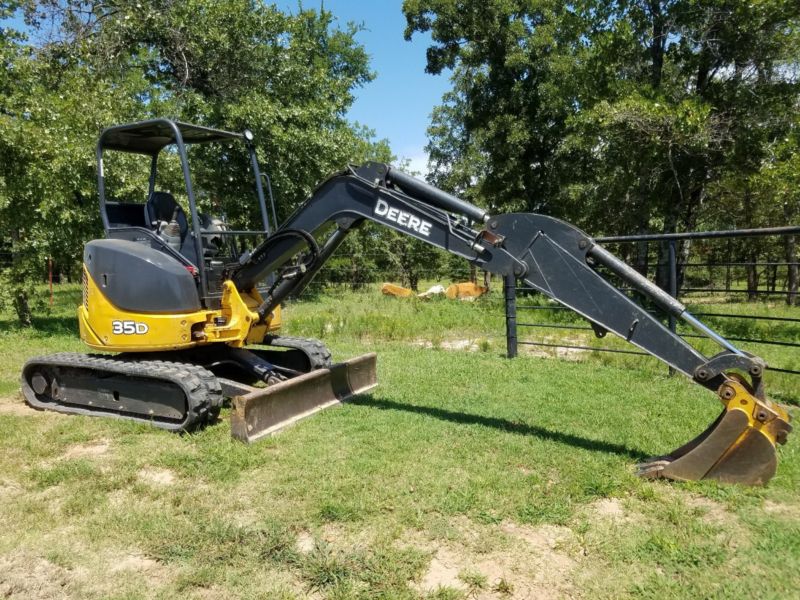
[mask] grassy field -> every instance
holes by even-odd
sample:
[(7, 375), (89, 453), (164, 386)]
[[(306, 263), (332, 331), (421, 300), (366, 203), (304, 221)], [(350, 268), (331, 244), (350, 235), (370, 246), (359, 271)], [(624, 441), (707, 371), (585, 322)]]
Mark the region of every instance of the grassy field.
[[(29, 355), (80, 348), (73, 315), (79, 289), (66, 286), (58, 289), (56, 307), (29, 331), (20, 331), (6, 312), (0, 320), (0, 595), (13, 598), (493, 598), (796, 598), (800, 551), (800, 453), (796, 438), (779, 450), (779, 473), (766, 489), (643, 481), (633, 475), (635, 462), (677, 446), (700, 431), (717, 413), (714, 397), (680, 378), (668, 378), (663, 367), (636, 359), (583, 353), (560, 360), (525, 353), (513, 362), (503, 358), (503, 318), (498, 296), (474, 303), (408, 302), (367, 294), (344, 293), (291, 304), (286, 309), (287, 333), (322, 337), (340, 358), (378, 350), (380, 387), (371, 394), (311, 418), (266, 441), (248, 447), (230, 440), (225, 421), (194, 435), (179, 436), (116, 421), (40, 413), (24, 408), (17, 391), (18, 370)], [(797, 401), (789, 379), (777, 382), (781, 400)]]

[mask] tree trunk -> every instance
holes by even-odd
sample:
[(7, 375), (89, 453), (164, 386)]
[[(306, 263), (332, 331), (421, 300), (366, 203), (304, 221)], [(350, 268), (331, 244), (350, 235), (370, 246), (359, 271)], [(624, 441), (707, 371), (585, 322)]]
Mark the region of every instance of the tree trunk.
[(749, 301), (755, 301), (758, 297), (759, 275), (756, 263), (758, 258), (758, 256), (755, 250), (749, 252), (749, 261), (746, 267), (747, 285), (747, 295)]
[(727, 244), (727, 261), (726, 268), (725, 285), (725, 289), (726, 293), (729, 293), (731, 288), (731, 267), (730, 263), (733, 261), (732, 244), (732, 239), (728, 237)]
[(30, 307), (28, 295), (26, 291), (22, 289), (18, 289), (14, 291), (13, 301), (13, 305), (18, 318), (19, 324), (24, 327), (28, 327), (32, 326), (32, 313)]
[[(670, 275), (669, 254), (670, 241), (660, 241), (658, 244), (658, 261), (656, 271), (656, 284), (664, 290), (669, 292), (669, 279)], [(680, 203), (676, 198), (673, 202), (665, 217), (662, 233), (669, 234), (677, 232), (678, 218), (678, 211), (680, 207)]]
[(634, 269), (645, 277), (648, 275), (649, 259), (649, 243), (646, 241), (635, 242)]
[[(18, 280), (12, 290), (12, 303), (18, 318), (19, 324), (24, 327), (30, 327), (32, 324), (32, 314), (27, 290), (23, 287), (26, 283)], [(21, 239), (19, 230), (14, 230), (11, 232), (12, 250), (12, 266), (19, 269), (22, 258), (20, 255), (20, 243)]]
[(410, 289), (415, 292), (418, 292), (419, 280), (419, 275), (417, 271), (412, 268), (408, 273), (408, 280)]
[(652, 38), (650, 46), (651, 64), (651, 83), (654, 89), (658, 89), (661, 83), (662, 77), (666, 36), (664, 18), (662, 10), (661, 0), (650, 0), (649, 5), (652, 21)]
[[(758, 238), (749, 238), (745, 240), (746, 247), (744, 253), (746, 263), (745, 267), (747, 287), (747, 297), (749, 301), (755, 301), (758, 297), (759, 275), (756, 263), (758, 262)], [(754, 217), (754, 210), (750, 187), (745, 184), (743, 196), (743, 214), (745, 227), (750, 228), (755, 228)]]
[(785, 259), (788, 264), (787, 281), (787, 290), (786, 303), (790, 306), (800, 306), (800, 297), (798, 294), (799, 280), (798, 266), (797, 264), (798, 260), (796, 240), (795, 236), (784, 236), (784, 243)]
[(677, 261), (676, 274), (676, 284), (678, 292), (684, 285), (686, 271), (686, 267), (685, 265), (689, 263), (691, 246), (691, 240), (677, 241), (676, 263)]
[[(776, 292), (777, 274), (777, 265), (773, 264), (767, 267), (767, 271), (768, 288), (770, 292)], [(769, 262), (774, 262), (773, 260)]]

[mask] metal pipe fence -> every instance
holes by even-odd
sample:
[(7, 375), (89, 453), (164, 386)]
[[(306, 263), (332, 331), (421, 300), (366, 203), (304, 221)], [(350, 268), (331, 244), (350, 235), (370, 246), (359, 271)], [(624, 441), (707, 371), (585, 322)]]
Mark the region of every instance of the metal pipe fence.
[[(749, 300), (757, 299), (749, 306), (757, 306), (765, 300), (784, 297), (788, 306), (798, 305), (797, 315), (743, 314), (719, 309), (693, 312), (695, 316), (714, 319), (728, 340), (742, 343), (793, 351), (800, 357), (800, 295), (797, 289), (797, 273), (800, 268), (800, 262), (789, 257), (785, 260), (771, 256), (758, 255), (748, 247), (740, 248), (734, 257), (731, 242), (747, 238), (752, 245), (752, 238), (783, 238), (800, 234), (800, 225), (774, 228), (600, 237), (595, 240), (604, 244), (639, 245), (640, 258), (644, 244), (643, 273), (649, 275), (653, 268), (662, 272), (661, 286), (674, 297), (685, 302), (698, 299), (697, 294), (722, 295), (718, 300), (729, 303), (732, 299), (740, 307), (743, 294)], [(512, 275), (504, 279), (507, 350), (507, 357), (517, 357), (519, 346), (523, 346), (647, 356), (646, 353), (631, 349), (589, 345), (569, 338), (532, 340), (526, 335), (520, 336), (520, 331), (592, 332), (592, 327), (562, 318), (556, 320), (557, 311), (571, 311), (566, 306), (541, 304), (531, 301), (538, 293), (531, 288), (520, 286)], [(651, 308), (650, 313), (663, 317), (668, 328), (684, 338), (705, 338), (698, 334), (678, 331), (676, 319)], [(720, 256), (719, 248), (713, 248), (713, 240), (727, 239), (726, 260), (708, 260), (707, 255)], [(769, 370), (792, 375), (800, 375), (798, 368), (777, 364), (769, 366)], [(697, 284), (700, 278), (692, 274), (691, 269), (707, 269), (708, 285)], [(786, 268), (783, 288), (777, 289), (777, 268)], [(737, 334), (742, 330), (751, 332), (760, 327), (759, 336)], [(638, 301), (635, 289), (619, 287)], [(761, 274), (767, 277), (767, 289), (760, 289)], [(719, 285), (719, 269), (724, 269), (724, 286)], [(553, 315), (548, 319), (525, 317), (529, 315)], [(657, 244), (655, 261), (650, 260), (653, 254), (651, 243)], [(753, 260), (743, 259), (741, 255), (749, 252)], [(701, 255), (690, 261), (689, 253)], [(744, 277), (734, 271), (747, 270)], [(705, 246), (693, 248), (689, 245), (699, 243)], [(797, 364), (794, 353), (788, 359)], [(791, 276), (790, 269), (794, 269), (794, 281)]]

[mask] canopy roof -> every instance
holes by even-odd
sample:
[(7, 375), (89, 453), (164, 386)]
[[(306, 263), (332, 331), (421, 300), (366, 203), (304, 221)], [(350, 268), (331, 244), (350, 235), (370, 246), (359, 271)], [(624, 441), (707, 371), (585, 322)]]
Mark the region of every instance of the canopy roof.
[(179, 131), (184, 144), (206, 143), (230, 139), (245, 139), (242, 134), (220, 130), (163, 119), (159, 119), (115, 126), (106, 129), (101, 133), (99, 144), (100, 149), (110, 149), (135, 153), (154, 155), (166, 146), (176, 143), (175, 128)]

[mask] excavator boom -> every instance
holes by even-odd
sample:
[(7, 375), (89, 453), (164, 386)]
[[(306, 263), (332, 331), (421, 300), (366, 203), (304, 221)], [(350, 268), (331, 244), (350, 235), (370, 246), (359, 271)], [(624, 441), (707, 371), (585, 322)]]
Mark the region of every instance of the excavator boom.
[[(724, 407), (721, 416), (700, 436), (675, 451), (638, 466), (642, 476), (688, 480), (707, 479), (753, 484), (764, 484), (773, 476), (777, 462), (774, 444), (784, 443), (791, 429), (789, 413), (765, 397), (762, 379), (766, 364), (760, 359), (740, 350), (692, 316), (684, 305), (608, 252), (583, 231), (561, 220), (538, 214), (516, 213), (491, 216), (481, 209), (382, 163), (369, 163), (335, 175), (320, 185), (308, 201), (299, 207), (272, 239), (267, 239), (231, 277), (237, 288), (246, 289), (268, 274), (280, 269), (303, 247), (295, 235), (277, 239), (280, 232), (299, 231), (316, 235), (334, 225), (333, 231), (321, 245), (314, 266), (276, 284), (256, 312), (266, 316), (290, 294), (295, 294), (307, 285), (350, 230), (368, 219), (460, 256), (485, 271), (504, 276), (511, 275), (586, 318), (600, 336), (610, 331), (717, 394)], [(720, 346), (718, 354), (705, 356), (600, 273), (605, 268), (663, 311), (694, 328)]]

